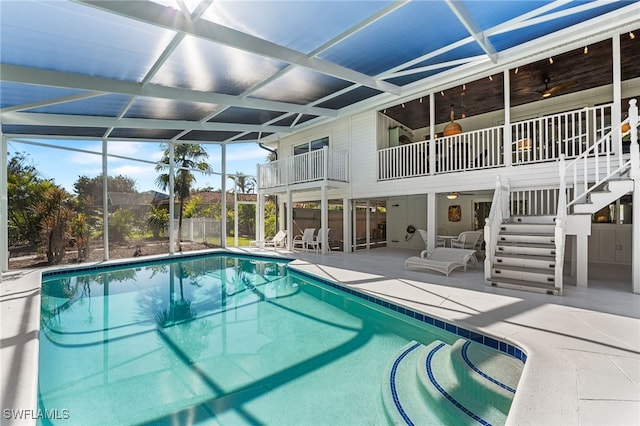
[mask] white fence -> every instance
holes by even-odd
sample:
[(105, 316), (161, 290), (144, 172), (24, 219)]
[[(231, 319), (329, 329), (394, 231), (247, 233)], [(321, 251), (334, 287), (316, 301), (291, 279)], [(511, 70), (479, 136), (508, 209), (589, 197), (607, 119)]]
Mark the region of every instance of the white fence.
[(259, 164), (257, 168), (258, 184), (259, 189), (271, 188), (291, 184), (302, 183), (323, 180), (328, 180), (346, 182), (348, 181), (348, 152), (331, 150), (324, 148), (321, 150), (317, 150), (267, 163)]
[[(440, 138), (430, 141), (421, 141), (395, 147), (385, 148), (378, 151), (378, 180), (386, 180), (498, 167), (508, 164), (521, 165), (547, 161), (557, 161), (562, 154), (567, 158), (575, 158), (587, 151), (610, 130), (612, 104), (588, 108), (512, 123), (509, 127), (512, 144), (511, 150), (504, 149), (504, 125)], [(506, 156), (511, 152), (511, 157), (508, 162)]]
[[(218, 244), (220, 243), (221, 230), (221, 222), (219, 219), (205, 218), (183, 218), (181, 239), (184, 241), (199, 242), (206, 242)], [(178, 218), (174, 222), (174, 229), (177, 236), (178, 226)], [(169, 235), (167, 231), (165, 235)]]

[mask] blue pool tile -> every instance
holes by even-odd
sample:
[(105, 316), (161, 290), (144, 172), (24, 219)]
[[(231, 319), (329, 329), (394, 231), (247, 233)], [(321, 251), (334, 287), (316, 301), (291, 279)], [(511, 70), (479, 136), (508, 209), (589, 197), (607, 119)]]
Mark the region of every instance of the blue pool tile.
[(434, 325), (439, 328), (443, 329), (445, 328), (445, 324), (444, 322), (437, 319), (434, 320)]
[(454, 334), (457, 334), (457, 328), (456, 326), (452, 324), (446, 323), (445, 325), (445, 329), (450, 332)]
[(485, 336), (484, 341), (485, 345), (490, 347), (494, 349), (499, 349), (499, 342), (496, 340), (487, 336)]
[(484, 344), (484, 336), (480, 334), (474, 332), (470, 332), (470, 339), (475, 342), (482, 344)]
[(470, 332), (464, 328), (458, 327), (458, 335), (465, 338), (469, 338), (470, 336)]

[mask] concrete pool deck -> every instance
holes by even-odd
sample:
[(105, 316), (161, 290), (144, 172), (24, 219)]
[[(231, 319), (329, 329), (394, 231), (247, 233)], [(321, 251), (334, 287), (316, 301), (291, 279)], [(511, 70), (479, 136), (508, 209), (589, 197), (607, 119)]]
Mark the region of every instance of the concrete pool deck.
[[(602, 265), (590, 265), (590, 288), (583, 289), (567, 283), (563, 297), (493, 288), (484, 285), (482, 263), (469, 267), (467, 272), (455, 271), (448, 277), (437, 273), (404, 270), (404, 260), (416, 251), (381, 248), (346, 255), (339, 253), (326, 255), (254, 249), (229, 249), (233, 252), (277, 255), (296, 259), (291, 265), (295, 268), (416, 310), (517, 345), (527, 353), (528, 357), (508, 419), (508, 424), (563, 425), (640, 425), (640, 295), (632, 295), (630, 275), (625, 268)], [(32, 420), (17, 420), (10, 410), (36, 410), (37, 359), (39, 319), (40, 271), (25, 271), (6, 272), (0, 285), (0, 378), (2, 406), (2, 424), (34, 424)]]

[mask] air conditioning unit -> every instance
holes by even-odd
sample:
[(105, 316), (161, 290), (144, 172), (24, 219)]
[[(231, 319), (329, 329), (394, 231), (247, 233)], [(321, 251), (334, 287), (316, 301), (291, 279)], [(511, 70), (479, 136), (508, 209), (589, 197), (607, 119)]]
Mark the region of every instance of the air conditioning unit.
[(389, 129), (389, 146), (394, 147), (400, 145), (402, 140), (405, 143), (412, 142), (412, 134), (407, 130), (401, 127), (397, 126)]

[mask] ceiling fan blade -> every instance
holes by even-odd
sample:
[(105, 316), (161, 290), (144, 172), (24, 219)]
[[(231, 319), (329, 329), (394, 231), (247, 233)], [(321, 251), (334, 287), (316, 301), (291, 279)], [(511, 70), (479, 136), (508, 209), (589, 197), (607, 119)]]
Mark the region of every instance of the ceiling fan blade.
[(543, 93), (543, 97), (549, 97), (556, 93), (556, 92), (560, 92), (575, 86), (577, 85), (577, 81), (570, 81), (568, 82), (559, 84), (550, 88), (546, 89)]

